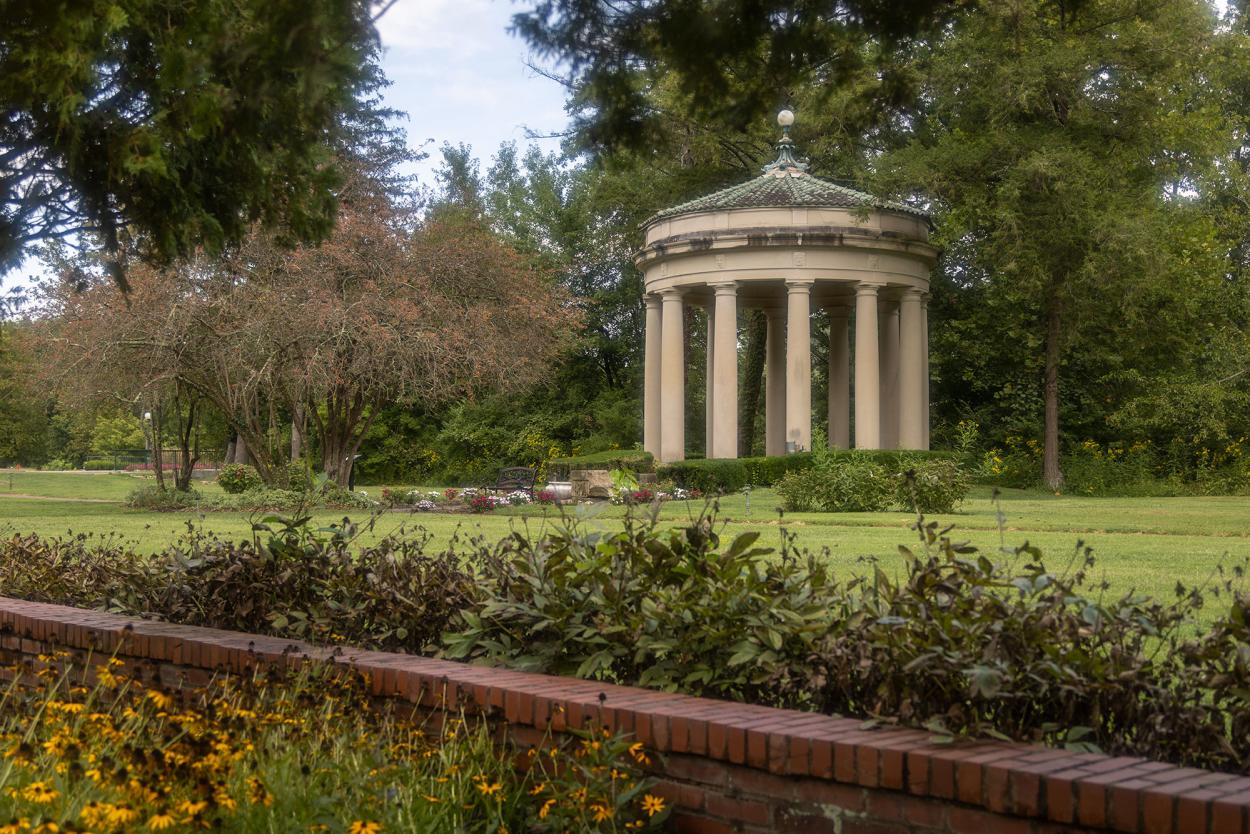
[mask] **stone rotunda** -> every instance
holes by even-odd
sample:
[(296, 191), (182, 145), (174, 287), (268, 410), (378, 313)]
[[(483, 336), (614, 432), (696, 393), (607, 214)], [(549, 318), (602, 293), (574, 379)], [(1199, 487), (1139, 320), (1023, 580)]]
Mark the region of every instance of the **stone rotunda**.
[(928, 449), (929, 436), (927, 291), (937, 249), (928, 243), (929, 219), (924, 212), (818, 179), (796, 158), (789, 132), (794, 114), (784, 109), (777, 118), (783, 130), (777, 157), (759, 177), (657, 213), (643, 225), (644, 244), (635, 261), (644, 274), (646, 308), (644, 448), (664, 463), (685, 458), (685, 306), (693, 304), (707, 309), (707, 458), (738, 457), (738, 316), (741, 308), (761, 308), (767, 315), (765, 382), (766, 454), (778, 455), (811, 449), (811, 316), (822, 308), (829, 316), (828, 437), (833, 446), (843, 448), (858, 448)]

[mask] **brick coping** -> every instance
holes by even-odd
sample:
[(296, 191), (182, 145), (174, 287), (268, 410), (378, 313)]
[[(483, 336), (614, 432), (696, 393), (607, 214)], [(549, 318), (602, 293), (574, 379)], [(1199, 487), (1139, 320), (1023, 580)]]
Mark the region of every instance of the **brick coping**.
[(596, 723), (629, 734), (658, 753), (699, 757), (797, 780), (818, 780), (973, 806), (996, 814), (1087, 829), (1160, 834), (1250, 834), (1250, 777), (1186, 768), (1140, 758), (1071, 752), (1042, 746), (996, 742), (932, 743), (930, 734), (912, 729), (870, 726), (863, 721), (409, 655), (317, 645), (266, 636), (131, 618), (109, 613), (0, 597), (0, 641), (31, 641), (29, 646), (7, 645), (18, 650), (35, 649), (37, 643), (54, 643), (66, 648), (122, 654), (209, 671), (243, 672), (261, 665), (312, 659), (343, 664), (369, 676), (374, 695), (399, 698), (433, 709), (470, 704), (499, 711), (510, 725), (560, 731)]

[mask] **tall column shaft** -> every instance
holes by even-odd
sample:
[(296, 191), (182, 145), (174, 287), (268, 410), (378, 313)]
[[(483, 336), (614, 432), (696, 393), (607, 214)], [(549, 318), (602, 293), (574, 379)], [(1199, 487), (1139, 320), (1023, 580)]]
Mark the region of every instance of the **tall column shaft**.
[(855, 324), (855, 353), (854, 360), (855, 382), (855, 447), (862, 449), (880, 449), (880, 378), (878, 324), (878, 285), (862, 284), (857, 286)]
[(765, 444), (767, 456), (779, 456), (785, 454), (786, 416), (786, 383), (785, 314), (783, 309), (771, 308), (766, 311), (767, 322), (766, 341), (765, 407), (766, 415)]
[(661, 397), (660, 410), (661, 415), (660, 458), (664, 463), (683, 460), (685, 456), (685, 391), (684, 309), (681, 294), (675, 290), (669, 290), (662, 293)]
[(660, 297), (649, 294), (646, 298), (646, 317), (644, 371), (644, 449), (658, 459), (660, 455), (661, 419), (660, 413), (661, 393), (660, 385), (661, 369), (661, 345), (662, 313)]
[(715, 352), (716, 348), (715, 339), (715, 305), (714, 301), (706, 307), (707, 324), (706, 341), (705, 385), (705, 444), (704, 449), (705, 457), (713, 457), (713, 445), (715, 414), (714, 408), (715, 396)]
[(715, 344), (713, 440), (709, 456), (717, 458), (736, 458), (738, 454), (738, 384), (737, 305), (736, 284), (730, 282), (714, 284), (715, 295), (714, 340)]
[(787, 293), (786, 426), (785, 440), (787, 444), (793, 443), (796, 451), (811, 450), (811, 368), (810, 345), (810, 298), (811, 280), (786, 280)]
[(829, 319), (828, 400), (828, 418), (827, 439), (832, 447), (845, 449), (850, 447), (850, 359), (849, 326), (850, 308), (839, 306), (828, 309)]
[(929, 343), (928, 297), (926, 294), (922, 299), (922, 315), (924, 360), (923, 377), (924, 387), (923, 400), (924, 416), (923, 420), (924, 432), (923, 448), (927, 450), (930, 446), (930, 430), (931, 426), (930, 403), (930, 376)]
[(925, 449), (924, 425), (925, 421), (924, 396), (924, 362), (925, 358), (923, 314), (921, 294), (918, 290), (907, 290), (900, 301), (899, 327), (900, 331), (898, 403), (899, 448), (910, 449)]
[(887, 449), (899, 448), (899, 357), (900, 353), (898, 308), (895, 302), (884, 302), (879, 299), (878, 308), (880, 319), (880, 352), (879, 356), (881, 379), (880, 399), (881, 403), (881, 428), (880, 447)]

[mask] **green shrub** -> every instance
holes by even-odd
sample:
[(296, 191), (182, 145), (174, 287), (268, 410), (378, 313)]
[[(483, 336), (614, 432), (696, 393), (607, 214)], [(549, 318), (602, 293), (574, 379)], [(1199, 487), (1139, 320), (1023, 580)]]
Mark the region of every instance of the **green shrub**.
[(107, 471), (119, 468), (115, 459), (98, 459), (88, 459), (83, 462), (82, 469), (88, 471)]
[(153, 483), (136, 487), (129, 494), (125, 502), (127, 507), (153, 511), (178, 511), (198, 508), (202, 498), (200, 494), (194, 490), (182, 491), (161, 488)]
[(68, 471), (74, 468), (71, 463), (62, 459), (53, 459), (43, 464), (39, 468), (44, 471)]
[(258, 489), (263, 485), (263, 481), (256, 469), (248, 465), (242, 464), (226, 464), (219, 472), (216, 479), (219, 486), (228, 494), (239, 494), (249, 490)]
[[(1219, 612), (1196, 630), (1205, 592), (1182, 586), (1171, 603), (1131, 593), (1110, 597), (1087, 549), (1063, 572), (1050, 572), (1036, 547), (981, 552), (943, 536), (936, 522), (918, 522), (919, 546), (903, 549), (899, 571), (871, 570), (839, 580), (821, 555), (797, 551), (787, 538), (780, 553), (756, 546), (756, 532), (722, 542), (715, 517), (706, 515), (671, 531), (629, 515), (616, 533), (570, 526), (533, 539), (518, 530), (497, 544), (476, 539), (459, 552), (416, 539), (389, 538), (373, 546), (354, 546), (351, 526), (327, 535), (313, 532), (306, 521), (261, 524), (253, 541), (234, 544), (193, 533), (162, 554), (138, 555), (109, 541), (15, 537), (0, 542), (0, 587), (10, 596), (165, 617), (171, 621), (395, 650), (421, 651), (480, 662), (891, 721), (941, 734), (978, 735), (1100, 749), (1116, 755), (1151, 757), (1184, 765), (1250, 772), (1250, 604), (1239, 569), (1218, 583)], [(881, 466), (866, 455), (862, 467)]]
[[(670, 481), (685, 489), (697, 489), (710, 494), (737, 492), (745, 486), (760, 487), (774, 486), (788, 473), (801, 471), (814, 465), (814, 453), (804, 452), (784, 456), (752, 457), (733, 459), (693, 459), (657, 466), (657, 476), (664, 481)], [(864, 456), (902, 472), (899, 465), (900, 460), (929, 459), (954, 459), (954, 453), (938, 451), (864, 450), (830, 450), (822, 453), (837, 459), (849, 456)]]
[(650, 453), (638, 450), (623, 450), (619, 449), (598, 452), (584, 455), (556, 458), (547, 461), (547, 477), (552, 480), (567, 480), (571, 471), (582, 469), (601, 469), (605, 470), (624, 469), (637, 473), (656, 471), (654, 458)]
[(789, 511), (854, 512), (878, 512), (886, 510), (895, 502), (899, 487), (899, 478), (890, 468), (871, 455), (848, 454), (832, 457), (826, 462), (784, 476), (775, 486), (782, 499), (783, 505)]
[(289, 461), (284, 470), (285, 488), (297, 492), (303, 493), (312, 490), (316, 480), (310, 467), (306, 461)]
[(896, 489), (894, 499), (894, 504), (904, 510), (912, 510), (927, 514), (952, 512), (966, 497), (970, 487), (970, 479), (958, 460), (945, 458), (928, 459), (904, 460), (901, 464), (908, 467), (904, 472), (895, 476)]

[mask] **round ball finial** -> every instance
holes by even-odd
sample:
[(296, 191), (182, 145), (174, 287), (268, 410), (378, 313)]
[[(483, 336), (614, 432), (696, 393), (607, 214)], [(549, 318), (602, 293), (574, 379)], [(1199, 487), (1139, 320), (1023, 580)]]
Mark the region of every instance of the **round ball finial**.
[(777, 123), (784, 128), (790, 127), (795, 122), (795, 115), (790, 109), (783, 109), (777, 114)]

